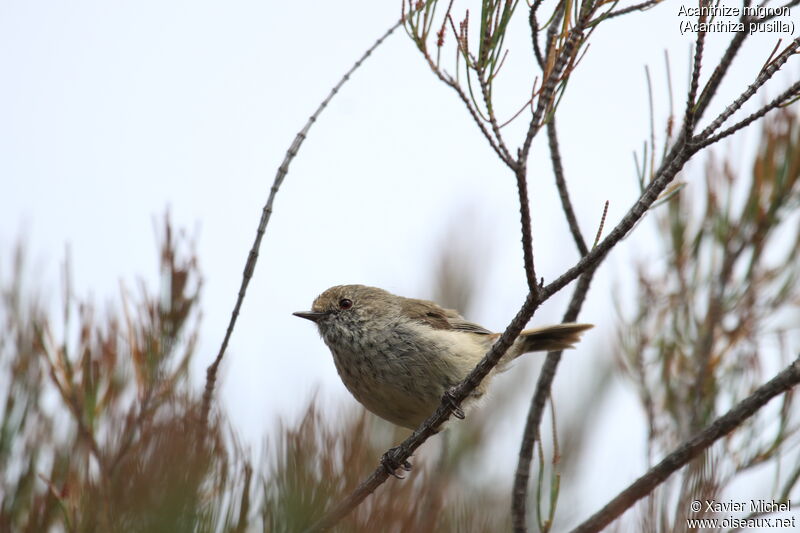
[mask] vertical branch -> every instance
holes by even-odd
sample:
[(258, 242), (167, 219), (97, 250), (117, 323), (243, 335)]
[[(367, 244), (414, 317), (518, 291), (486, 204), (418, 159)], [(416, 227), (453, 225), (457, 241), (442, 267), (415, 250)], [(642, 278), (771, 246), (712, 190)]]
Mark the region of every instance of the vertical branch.
[[(690, 138), (695, 126), (697, 107), (696, 97), (699, 85), (699, 80), (704, 50), (704, 45), (706, 32), (701, 28), (698, 32), (695, 47), (695, 51), (689, 91), (687, 96), (687, 100), (683, 128), (683, 132), (686, 139)], [(708, 4), (708, 0), (700, 0), (701, 12), (698, 18), (701, 25), (706, 19), (706, 15), (701, 9)]]
[(534, 297), (538, 297), (539, 286), (536, 277), (532, 241), (532, 228), (527, 186), (527, 167), (524, 161), (519, 161), (516, 173), (520, 209), (522, 240), (525, 273), (529, 291)]
[[(539, 438), (539, 429), (546, 401), (550, 394), (552, 383), (563, 351), (557, 351), (548, 353), (540, 373), (534, 395), (531, 402), (520, 448), (519, 457), (512, 490), (512, 522), (515, 533), (524, 533), (526, 529), (526, 508), (530, 471), (533, 454), (534, 445)], [(580, 277), (568, 307), (563, 318), (563, 322), (572, 322), (576, 320), (588, 293), (596, 268), (592, 268)]]
[(556, 129), (555, 116), (547, 125), (548, 140), (551, 158), (556, 184), (561, 202), (563, 211), (568, 223), (569, 228), (579, 252), (581, 256), (585, 256), (589, 251), (585, 241), (581, 233), (580, 228), (574, 212), (567, 188), (560, 151), (558, 138)]

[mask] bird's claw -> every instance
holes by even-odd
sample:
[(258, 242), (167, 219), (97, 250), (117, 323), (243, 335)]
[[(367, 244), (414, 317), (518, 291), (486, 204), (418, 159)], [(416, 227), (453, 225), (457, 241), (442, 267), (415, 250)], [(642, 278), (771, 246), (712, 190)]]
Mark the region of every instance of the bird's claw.
[(457, 403), (452, 389), (448, 389), (443, 395), (444, 399), (450, 407), (454, 416), (462, 421), (465, 417), (465, 414), (462, 408)]
[(380, 460), (381, 464), (388, 474), (398, 479), (404, 479), (405, 476), (401, 475), (397, 471), (402, 469), (403, 471), (407, 472), (411, 471), (412, 466), (410, 462), (406, 460), (400, 463), (394, 459), (394, 453), (399, 450), (399, 447), (395, 447), (384, 453)]

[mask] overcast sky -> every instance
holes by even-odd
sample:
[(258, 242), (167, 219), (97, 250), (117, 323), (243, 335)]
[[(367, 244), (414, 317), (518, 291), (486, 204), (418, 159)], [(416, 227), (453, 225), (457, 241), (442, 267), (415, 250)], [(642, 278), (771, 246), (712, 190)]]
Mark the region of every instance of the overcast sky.
[[(168, 208), (176, 225), (195, 233), (204, 278), (202, 339), (196, 361), (197, 387), (221, 340), (239, 286), (241, 273), (273, 176), (296, 132), (335, 82), (400, 14), (400, 2), (349, 1), (343, 2), (108, 2), (41, 2), (3, 0), (0, 7), (0, 259), (7, 272), (9, 250), (22, 237), (46, 294), (59, 292), (59, 267), (69, 244), (77, 293), (102, 305), (117, 297), (120, 279), (132, 286), (137, 277), (156, 282), (155, 223)], [(525, 292), (514, 180), (488, 147), (455, 94), (436, 79), (401, 29), (364, 64), (315, 124), (279, 194), (255, 274), (223, 367), (220, 398), (244, 440), (257, 446), (278, 416), (294, 417), (314, 387), (332, 403), (353, 401), (338, 379), (330, 356), (311, 324), (290, 314), (308, 308), (316, 294), (336, 283), (366, 283), (408, 296), (429, 297), (436, 250), (450, 230), (466, 234), (488, 259), (478, 301), (468, 318), (494, 329), (503, 328), (521, 305)], [(632, 155), (649, 135), (645, 64), (651, 67), (658, 137), (668, 112), (664, 50), (669, 53), (676, 110), (682, 105), (692, 38), (680, 34), (679, 2), (668, 2), (650, 11), (601, 25), (563, 100), (558, 114), (565, 166), (578, 217), (586, 236), (594, 236), (605, 199), (611, 202), (606, 229), (615, 224), (635, 199), (638, 190)], [(599, 324), (565, 360), (559, 374), (591, 379), (592, 358), (612, 357), (615, 319), (610, 301), (612, 282), (623, 288), (630, 258), (654, 254), (651, 226), (647, 221), (609, 257), (595, 284), (581, 319)], [(536, 140), (529, 168), (537, 271), (548, 282), (578, 259), (560, 212), (543, 138)], [(532, 81), (523, 16), (507, 44), (512, 50), (499, 83), (499, 115), (509, 117), (522, 104)], [(708, 115), (746, 88), (782, 34), (756, 36)], [(628, 428), (597, 441), (610, 449), (643, 437), (642, 418), (632, 392), (621, 388), (608, 417)], [(609, 492), (638, 474), (643, 464), (632, 462), (604, 473)], [(533, 323), (559, 320), (569, 289), (543, 306)], [(709, 35), (709, 58), (718, 54), (728, 35)], [(516, 443), (526, 406), (520, 403), (509, 437)], [(747, 135), (730, 140), (746, 163)], [(574, 380), (556, 380), (555, 391), (567, 397)], [(777, 75), (778, 86), (798, 74), (796, 65)], [(696, 176), (701, 164), (694, 160), (687, 169)]]

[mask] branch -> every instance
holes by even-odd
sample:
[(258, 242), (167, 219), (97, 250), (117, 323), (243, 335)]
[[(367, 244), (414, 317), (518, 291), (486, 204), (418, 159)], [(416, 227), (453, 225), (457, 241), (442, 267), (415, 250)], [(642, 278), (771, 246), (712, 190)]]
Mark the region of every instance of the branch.
[(538, 22), (536, 15), (536, 12), (541, 4), (541, 2), (534, 2), (532, 6), (530, 7), (528, 20), (531, 33), (532, 48), (537, 61), (540, 67), (544, 70), (544, 58), (538, 40), (539, 31)]
[[(527, 278), (530, 290), (524, 303), (510, 324), (479, 363), (464, 380), (447, 392), (437, 409), (402, 443), (386, 452), (381, 463), (368, 478), (363, 481), (352, 494), (328, 512), (307, 531), (319, 531), (329, 529), (350, 512), (389, 477), (388, 469), (382, 464), (404, 464), (417, 448), (438, 431), (442, 424), (449, 419), (454, 410), (477, 386), (495, 366), (517, 337), (540, 304), (578, 277), (595, 270), (614, 246), (618, 244), (639, 221), (685, 164), (700, 149), (692, 142), (699, 137), (690, 138), (688, 133), (680, 135), (662, 164), (639, 198), (608, 236), (566, 272), (546, 286), (538, 286), (535, 282), (527, 197), (526, 170), (525, 162), (533, 139), (565, 68), (570, 64), (575, 51), (581, 40), (582, 28), (591, 12), (585, 7), (579, 21), (572, 29), (543, 84), (540, 100), (517, 160), (509, 160), (495, 142), (491, 133), (477, 116), (469, 100), (456, 81), (438, 69), (429, 55), (422, 49), (423, 54), (435, 74), (459, 94), (482, 132), (500, 158), (514, 171), (517, 177)], [(786, 61), (785, 52), (759, 74), (759, 84), (763, 84)], [(696, 59), (694, 79), (699, 79), (699, 60)], [(694, 102), (695, 88), (688, 101)], [(554, 373), (558, 361), (552, 365)]]
[(484, 71), (480, 71), (476, 73), (481, 90), (483, 99), (486, 106), (490, 125), (496, 138), (497, 145), (504, 155), (506, 159), (511, 160), (512, 158), (503, 139), (495, 114), (489, 87), (484, 77)]
[[(698, 90), (700, 73), (702, 62), (706, 32), (702, 30), (697, 33), (693, 63), (693, 67), (690, 84), (689, 94), (688, 94), (683, 126), (683, 133), (685, 138), (689, 138), (694, 131), (697, 117), (696, 99)], [(702, 11), (698, 21), (703, 22), (707, 18)], [(700, 1), (701, 11), (704, 4), (704, 0)]]
[[(519, 458), (512, 491), (512, 517), (514, 532), (519, 533), (526, 533), (526, 508), (530, 470), (534, 446), (539, 436), (539, 429), (546, 400), (550, 394), (551, 386), (563, 351), (555, 351), (548, 354), (540, 373), (535, 391), (530, 406), (519, 454)], [(580, 277), (567, 310), (563, 318), (563, 322), (575, 322), (588, 292), (596, 267)]]
[(794, 39), (780, 55), (763, 69), (761, 71), (754, 82), (706, 128), (694, 139), (701, 142), (710, 137), (712, 133), (716, 130), (748, 100), (754, 95), (757, 90), (777, 72), (800, 47), (800, 37)]
[(657, 5), (664, 0), (648, 0), (637, 4), (619, 9), (620, 10), (613, 11), (602, 17), (603, 20), (614, 18), (620, 16), (636, 11), (645, 11)]
[[(735, 57), (744, 43), (746, 38), (750, 35), (749, 31), (744, 30), (737, 33), (733, 36), (729, 45), (725, 52), (706, 83), (698, 102), (696, 110), (696, 115), (698, 119), (702, 117), (712, 98), (716, 93), (722, 80), (727, 73)], [(745, 17), (743, 15), (742, 23)]]
[[(438, 432), (439, 428), (451, 415), (453, 411), (481, 382), (497, 364), (516, 339), (539, 305), (538, 290), (533, 261), (532, 236), (530, 210), (527, 195), (526, 166), (522, 159), (515, 172), (517, 178), (525, 269), (529, 287), (529, 292), (522, 307), (506, 329), (479, 363), (462, 382), (446, 392), (438, 408), (414, 433), (398, 446), (388, 451), (386, 457), (390, 464), (404, 464), (414, 451), (431, 436)], [(386, 467), (381, 464), (349, 497), (320, 519), (308, 531), (322, 531), (333, 526), (353, 509), (389, 477)]]
[(527, 166), (525, 160), (520, 160), (519, 165), (515, 173), (517, 182), (520, 210), (522, 237), (522, 242), (524, 261), (524, 266), (529, 292), (534, 298), (538, 300), (539, 285), (537, 281), (535, 270), (532, 241), (532, 229), (528, 196), (527, 185)]
[(425, 50), (421, 50), (422, 53), (435, 75), (444, 83), (452, 88), (458, 95), (467, 108), (468, 111), (484, 136), (487, 140), (492, 148), (498, 156), (508, 167), (513, 169), (515, 164), (505, 147), (498, 144), (490, 132), (486, 127), (478, 111), (473, 105), (471, 100), (466, 94), (456, 80), (441, 71), (430, 56)]
[(697, 143), (697, 147), (701, 149), (718, 141), (746, 127), (753, 122), (761, 118), (770, 111), (785, 104), (792, 99), (800, 95), (800, 82), (796, 82), (772, 101), (742, 120), (717, 134)]
[(556, 184), (564, 213), (574, 240), (581, 256), (585, 256), (589, 251), (581, 232), (571, 202), (567, 188), (560, 151), (555, 121), (555, 116), (547, 125), (548, 140), (551, 158)]
[[(607, 237), (578, 262), (575, 266), (547, 286), (537, 288), (536, 294), (529, 292), (523, 305), (510, 324), (477, 366), (462, 382), (448, 392), (436, 411), (409, 437), (398, 446), (388, 451), (385, 457), (392, 464), (403, 464), (422, 443), (438, 431), (439, 427), (450, 417), (455, 406), (459, 405), (492, 369), (514, 341), (540, 304), (580, 275), (599, 265), (605, 256), (634, 226), (693, 153), (685, 143), (673, 149), (670, 161), (659, 173), (658, 177), (649, 184), (640, 198)], [(350, 496), (326, 514), (307, 531), (322, 531), (333, 526), (353, 509), (389, 477), (382, 463)], [(520, 199), (524, 197), (520, 188)]]
[(800, 46), (800, 37), (798, 37), (772, 62), (763, 69), (754, 83), (747, 88), (707, 129), (689, 140), (683, 132), (678, 138), (653, 179), (647, 186), (641, 196), (604, 240), (595, 247), (574, 266), (555, 280), (541, 289), (539, 295), (539, 301), (543, 302), (579, 276), (600, 262), (603, 258), (636, 224), (690, 158), (704, 146), (704, 142), (719, 125), (732, 114), (764, 84), (768, 81)]
[(206, 382), (202, 400), (201, 421), (202, 426), (206, 427), (218, 369), (224, 355), (235, 325), (249, 282), (252, 277), (257, 259), (261, 241), (272, 213), (274, 200), (277, 193), (289, 169), (289, 165), (296, 155), (311, 127), (328, 104), (350, 77), (372, 53), (376, 49), (402, 24), (404, 19), (400, 19), (392, 26), (364, 53), (331, 90), (327, 96), (309, 118), (303, 128), (296, 136), (286, 153), (285, 157), (276, 174), (266, 203), (262, 210), (261, 218), (257, 230), (254, 242), (249, 252), (236, 302), (219, 351), (214, 361), (207, 369)]
[(715, 442), (729, 433), (776, 396), (789, 390), (800, 382), (800, 357), (790, 365), (725, 414), (717, 419), (694, 437), (686, 441), (654, 467), (614, 498), (604, 507), (572, 531), (572, 533), (587, 533), (600, 531), (637, 502), (651, 492), (671, 475), (709, 447)]
[[(650, 182), (641, 196), (607, 237), (595, 247), (574, 266), (555, 280), (541, 289), (539, 299), (543, 302), (579, 276), (587, 271), (594, 265), (602, 261), (603, 257), (631, 230), (684, 165), (703, 145), (703, 141), (719, 126), (712, 123), (704, 132), (694, 137), (688, 143), (685, 136), (681, 135), (655, 175), (656, 177)], [(796, 38), (784, 52), (764, 69), (752, 85), (717, 118), (721, 122), (728, 117), (756, 92), (758, 88), (774, 75), (777, 71), (800, 46), (800, 38)]]
[(629, 210), (622, 219), (600, 243), (563, 274), (540, 290), (539, 299), (543, 302), (575, 279), (600, 263), (607, 254), (619, 241), (623, 239), (644, 215), (661, 193), (695, 152), (685, 142), (674, 147), (655, 177), (647, 186), (638, 200)]
[[(441, 425), (449, 419), (455, 406), (465, 399), (469, 394), (496, 365), (520, 333), (539, 305), (533, 295), (529, 293), (522, 307), (506, 329), (481, 361), (463, 381), (448, 391), (436, 411), (430, 416), (404, 441), (398, 446), (388, 451), (385, 456), (390, 463), (403, 464), (421, 444), (438, 432)], [(387, 469), (381, 464), (373, 472), (351, 495), (327, 513), (322, 518), (309, 528), (306, 532), (323, 531), (329, 529), (350, 512), (389, 477)]]
[[(553, 64), (552, 69), (544, 78), (538, 103), (535, 111), (532, 116), (528, 131), (518, 155), (518, 162), (521, 163), (527, 159), (533, 139), (541, 126), (541, 121), (553, 100), (556, 89), (563, 73), (571, 61), (582, 37), (584, 17), (577, 24), (570, 33)], [(549, 45), (547, 55), (555, 48)]]

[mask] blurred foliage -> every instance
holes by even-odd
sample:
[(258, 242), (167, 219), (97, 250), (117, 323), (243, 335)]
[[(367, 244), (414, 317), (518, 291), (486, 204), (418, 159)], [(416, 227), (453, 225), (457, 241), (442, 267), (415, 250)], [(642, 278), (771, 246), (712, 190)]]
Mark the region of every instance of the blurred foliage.
[[(302, 531), (320, 518), (324, 511), (343, 500), (377, 465), (377, 460), (385, 450), (397, 442), (396, 428), (360, 409), (334, 421), (327, 421), (315, 403), (311, 403), (297, 427), (281, 427), (271, 450), (274, 458), (262, 479), (265, 495), (262, 511), (267, 531), (278, 532)], [(476, 443), (447, 448), (446, 460), (433, 461), (419, 456), (414, 463), (414, 469), (405, 479), (384, 484), (333, 530), (344, 532), (373, 532), (496, 531), (509, 529), (506, 495), (492, 487), (465, 487), (460, 484), (458, 471), (471, 456), (467, 453)]]
[[(281, 424), (272, 436), (261, 468), (257, 470), (233, 436), (224, 433), (224, 414), (218, 414), (206, 429), (199, 423), (200, 389), (189, 382), (188, 371), (198, 335), (200, 278), (197, 261), (185, 236), (176, 237), (167, 220), (161, 235), (160, 258), (161, 287), (153, 294), (141, 283), (135, 295), (123, 287), (118, 308), (102, 314), (73, 295), (66, 266), (60, 321), (51, 317), (55, 296), (44, 300), (29, 272), (21, 249), (16, 250), (9, 273), (1, 277), (0, 389), (4, 399), (0, 413), (0, 531), (29, 532), (58, 531), (298, 531), (311, 524), (329, 507), (344, 498), (377, 464), (382, 452), (401, 439), (405, 432), (361, 410), (326, 420), (314, 399), (296, 424)], [(419, 457), (408, 480), (386, 484), (335, 529), (339, 531), (489, 531), (509, 529), (507, 491), (477, 484), (463, 484), (475, 454), (486, 442), (480, 424), (452, 439), (439, 458)]]
[(160, 263), (163, 286), (157, 296), (148, 294), (143, 285), (135, 297), (123, 288), (120, 308), (99, 318), (92, 305), (78, 300), (72, 293), (66, 267), (61, 321), (51, 319), (47, 305), (58, 299), (37, 294), (36, 280), (29, 280), (23, 252), (17, 249), (10, 276), (4, 276), (1, 290), (0, 385), (4, 397), (0, 417), (0, 531), (29, 532), (58, 531), (212, 531), (222, 524), (227, 531), (235, 527), (232, 501), (219, 498), (239, 476), (231, 472), (232, 455), (225, 447), (217, 421), (204, 430), (197, 422), (198, 396), (188, 382), (188, 369), (197, 336), (200, 277), (193, 254), (184, 251), (185, 239), (176, 240), (167, 221), (161, 237)]
[[(53, 296), (39, 293), (20, 249), (12, 257), (10, 273), (0, 277), (0, 531), (165, 531), (286, 532), (303, 530), (351, 492), (375, 468), (382, 453), (406, 434), (360, 409), (328, 419), (314, 398), (296, 423), (281, 423), (269, 438), (264, 458), (257, 466), (225, 428), (225, 415), (219, 408), (207, 428), (199, 422), (200, 387), (189, 382), (188, 373), (198, 334), (201, 279), (191, 244), (165, 221), (160, 240), (161, 287), (152, 295), (142, 283), (136, 291), (122, 290), (118, 306), (102, 314), (72, 294), (67, 267), (60, 316), (53, 319)], [(788, 111), (765, 123), (762, 144), (747, 180), (726, 163), (708, 162), (703, 200), (690, 198), (687, 187), (667, 201), (658, 217), (666, 266), (640, 266), (636, 311), (621, 332), (621, 364), (637, 389), (647, 417), (650, 459), (669, 451), (759, 385), (767, 374), (788, 361), (800, 302), (798, 206), (800, 202), (800, 125)], [(512, 370), (506, 381), (466, 422), (453, 424), (414, 458), (414, 468), (406, 480), (387, 482), (334, 529), (340, 532), (504, 531), (509, 529), (509, 483), (495, 483), (492, 468), (508, 407), (532, 393), (522, 373)], [(643, 503), (639, 530), (678, 531), (689, 499), (717, 498), (743, 472), (764, 464), (775, 470), (774, 498), (795, 497), (799, 475), (797, 404), (790, 393), (776, 409), (765, 409), (682, 471)], [(530, 500), (540, 527), (560, 528), (572, 519), (583, 490), (581, 459), (592, 451), (588, 433), (609, 388), (609, 372), (598, 361), (593, 386), (571, 391), (569, 403), (543, 426)], [(467, 311), (487, 266), (473, 255), (478, 232), (470, 232), (472, 239), (445, 238), (435, 265), (432, 293), (439, 302)]]
[[(119, 306), (101, 315), (73, 294), (67, 265), (59, 321), (51, 317), (57, 297), (43, 298), (19, 248), (13, 258), (10, 272), (1, 277), (0, 389), (3, 393), (0, 433), (0, 531), (29, 532), (58, 531), (210, 531), (301, 531), (346, 496), (375, 468), (382, 453), (404, 437), (408, 431), (393, 426), (359, 408), (327, 419), (315, 397), (296, 423), (282, 423), (269, 435), (263, 461), (257, 467), (231, 434), (226, 433), (224, 415), (219, 409), (207, 429), (199, 423), (200, 388), (189, 382), (188, 373), (198, 334), (201, 279), (190, 243), (165, 220), (160, 239), (161, 287), (153, 293), (140, 283), (135, 295), (123, 287)], [(334, 529), (343, 532), (501, 531), (510, 529), (508, 484), (494, 484), (490, 447), (513, 399), (527, 390), (514, 386), (494, 392), (481, 408), (470, 413), (469, 423), (453, 424), (414, 458), (414, 469), (405, 480), (386, 483)], [(446, 238), (441, 250), (432, 289), (438, 300), (468, 310), (487, 265), (471, 256), (470, 242)], [(524, 384), (521, 374), (512, 383)], [(566, 436), (567, 443), (583, 440)]]
[[(797, 322), (800, 303), (800, 219), (800, 123), (795, 114), (786, 109), (764, 122), (758, 152), (748, 176), (728, 161), (709, 160), (705, 170), (705, 189), (700, 199), (690, 196), (688, 188), (673, 196), (657, 219), (663, 254), (662, 266), (641, 265), (638, 271), (635, 315), (621, 328), (621, 364), (636, 387), (647, 418), (650, 461), (692, 436), (760, 385), (769, 374), (796, 357)], [(792, 495), (797, 499), (798, 462), (798, 404), (790, 391), (777, 409), (766, 408), (693, 462), (650, 498), (642, 512), (641, 527), (648, 531), (678, 531), (686, 525), (682, 523), (691, 500), (719, 499), (739, 475), (757, 466), (770, 465), (775, 473), (774, 489), (766, 488), (759, 495), (784, 501)]]

